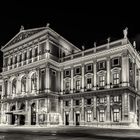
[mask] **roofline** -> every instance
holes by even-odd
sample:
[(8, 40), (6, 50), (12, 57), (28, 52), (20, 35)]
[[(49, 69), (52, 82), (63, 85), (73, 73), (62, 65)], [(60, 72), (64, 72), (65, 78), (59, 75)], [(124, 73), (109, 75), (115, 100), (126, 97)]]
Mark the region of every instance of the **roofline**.
[[(43, 29), (46, 30), (47, 29), (47, 30), (50, 30), (50, 32), (52, 32), (55, 34), (65, 41), (66, 42), (71, 45), (72, 47), (74, 47), (77, 51), (82, 51), (80, 49), (49, 27), (39, 27), (39, 28), (32, 28), (32, 29), (22, 30), (17, 33), (12, 39), (10, 39), (10, 41), (8, 41), (8, 43), (5, 44), (4, 46), (2, 46), (1, 51), (4, 50), (4, 49), (12, 40), (15, 39), (21, 32), (26, 32), (26, 31), (33, 31), (33, 30)], [(15, 44), (12, 44), (15, 45), (16, 43)], [(40, 31), (41, 32), (41, 31)], [(18, 43), (18, 42), (17, 42)], [(12, 46), (12, 45), (11, 46)]]

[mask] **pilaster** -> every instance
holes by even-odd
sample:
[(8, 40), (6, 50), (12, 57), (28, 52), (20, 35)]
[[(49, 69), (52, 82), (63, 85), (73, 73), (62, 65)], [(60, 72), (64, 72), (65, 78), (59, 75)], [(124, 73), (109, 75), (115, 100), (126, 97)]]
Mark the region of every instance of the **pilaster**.
[(93, 86), (94, 84), (94, 90), (96, 90), (97, 82), (97, 67), (96, 69), (97, 65), (96, 67), (96, 61), (95, 60), (93, 61), (94, 65), (93, 63), (94, 68), (93, 66), (94, 70), (94, 81)]
[(73, 80), (74, 82), (73, 77), (73, 66), (71, 66), (71, 93), (73, 93), (73, 84), (74, 86)]
[(74, 114), (73, 109), (73, 99), (71, 99), (71, 103), (70, 112), (70, 120), (69, 125), (74, 125), (74, 117), (73, 112)]
[(107, 57), (107, 87), (105, 88), (110, 88), (110, 57)]
[(61, 96), (63, 93), (63, 89), (64, 91), (63, 84), (63, 67), (61, 70)]
[(85, 77), (84, 74), (85, 76), (84, 69), (84, 62), (82, 65), (82, 92), (84, 92), (84, 81)]
[(127, 52), (123, 52), (122, 57), (122, 86), (129, 86), (129, 61), (128, 52), (126, 51)]
[(48, 93), (50, 90), (50, 74), (49, 69), (50, 71), (49, 65), (47, 63), (46, 70), (46, 76), (45, 74), (46, 78), (46, 81), (45, 79), (46, 83), (45, 85), (46, 85), (45, 89)]
[(81, 120), (80, 125), (84, 125), (85, 120), (85, 116), (84, 105), (84, 98), (82, 96), (82, 100), (81, 113)]

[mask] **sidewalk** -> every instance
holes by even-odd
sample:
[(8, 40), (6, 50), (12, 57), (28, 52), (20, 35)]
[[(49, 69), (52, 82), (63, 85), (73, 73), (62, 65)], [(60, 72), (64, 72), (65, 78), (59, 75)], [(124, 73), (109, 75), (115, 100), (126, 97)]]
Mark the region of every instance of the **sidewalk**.
[(77, 126), (70, 126), (66, 127), (66, 126), (53, 127), (49, 127), (31, 126), (11, 126), (0, 126), (0, 132), (3, 133), (12, 133), (12, 134), (16, 133), (35, 135), (39, 135), (50, 136), (54, 135), (68, 137), (74, 136), (76, 137), (80, 136), (85, 137), (103, 138), (110, 139), (119, 138), (136, 139), (140, 139), (140, 129), (130, 129), (123, 128), (125, 129), (113, 128), (101, 128), (89, 127), (83, 126), (85, 127), (80, 126), (76, 127)]

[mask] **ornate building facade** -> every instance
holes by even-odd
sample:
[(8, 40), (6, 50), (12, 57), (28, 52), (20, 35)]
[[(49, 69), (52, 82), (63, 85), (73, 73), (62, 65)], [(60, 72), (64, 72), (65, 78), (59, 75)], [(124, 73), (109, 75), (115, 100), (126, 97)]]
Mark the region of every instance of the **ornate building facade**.
[(1, 103), (1, 124), (16, 125), (80, 125), (105, 126), (139, 126), (140, 123), (139, 119), (140, 99), (139, 93), (140, 89), (140, 57), (135, 48), (135, 42), (132, 46), (127, 37), (127, 29), (123, 30), (124, 37), (119, 40), (111, 42), (108, 37), (108, 43), (97, 47), (95, 43), (93, 48), (86, 50), (84, 48), (81, 50), (68, 41), (49, 27), (48, 23), (46, 27), (26, 30), (22, 27), (19, 33), (4, 46), (1, 49), (3, 53), (3, 70), (2, 75), (3, 81)]

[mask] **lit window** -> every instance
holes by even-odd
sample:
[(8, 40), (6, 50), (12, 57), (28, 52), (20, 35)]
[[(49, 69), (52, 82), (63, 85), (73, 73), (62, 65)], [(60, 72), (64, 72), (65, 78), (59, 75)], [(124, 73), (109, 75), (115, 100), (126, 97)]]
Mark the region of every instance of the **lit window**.
[(113, 112), (113, 121), (115, 122), (119, 122), (119, 109), (114, 109)]
[(100, 110), (99, 113), (99, 120), (100, 122), (104, 122), (105, 115), (105, 111), (104, 110)]
[(119, 96), (114, 96), (113, 100), (114, 98), (114, 102), (119, 102)]
[(70, 87), (70, 82), (66, 82), (65, 86), (66, 90), (66, 93), (69, 93)]
[(103, 104), (105, 101), (104, 97), (100, 97), (102, 98), (99, 98), (99, 103)]
[(76, 91), (80, 91), (80, 80), (77, 80), (76, 83)]
[(87, 111), (87, 122), (91, 122), (91, 120), (92, 116), (91, 111)]
[(99, 76), (99, 85), (100, 87), (104, 87), (105, 85), (105, 76)]
[(119, 73), (115, 73), (114, 75), (113, 73), (113, 84), (115, 85), (119, 84)]
[(88, 78), (87, 81), (87, 89), (91, 89), (92, 87), (92, 85), (91, 78)]

